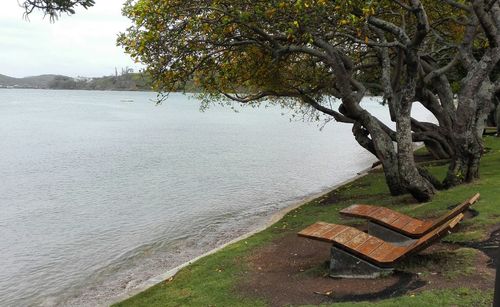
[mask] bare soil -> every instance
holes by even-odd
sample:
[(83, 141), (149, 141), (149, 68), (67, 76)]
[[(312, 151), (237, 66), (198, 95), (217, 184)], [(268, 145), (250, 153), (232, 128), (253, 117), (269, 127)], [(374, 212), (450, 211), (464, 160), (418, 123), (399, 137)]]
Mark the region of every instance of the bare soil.
[(497, 226), (492, 229), (490, 237), (487, 240), (480, 242), (463, 243), (462, 245), (468, 247), (475, 248), (480, 250), (484, 253), (490, 258), (488, 264), (489, 267), (494, 268), (500, 260), (500, 228)]
[[(491, 266), (491, 260), (486, 254), (479, 252), (475, 260), (475, 270), (466, 276), (461, 276), (451, 279), (442, 270), (439, 266), (427, 268), (430, 273), (422, 274), (397, 271), (391, 276), (375, 279), (335, 279), (328, 277), (328, 264), (331, 244), (317, 241), (300, 238), (295, 234), (291, 233), (257, 250), (247, 259), (250, 269), (237, 287), (237, 291), (244, 296), (263, 298), (270, 306), (276, 306), (329, 303), (343, 301), (379, 300), (425, 290), (464, 287), (480, 289), (489, 289), (493, 288), (495, 270)], [(413, 257), (424, 257), (443, 250), (453, 250), (461, 246), (440, 243)]]

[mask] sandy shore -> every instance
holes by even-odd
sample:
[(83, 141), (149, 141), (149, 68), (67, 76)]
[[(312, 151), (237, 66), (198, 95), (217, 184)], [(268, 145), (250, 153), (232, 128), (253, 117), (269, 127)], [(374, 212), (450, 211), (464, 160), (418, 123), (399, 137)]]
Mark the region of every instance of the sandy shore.
[(149, 279), (137, 286), (129, 289), (124, 293), (118, 296), (113, 297), (99, 305), (101, 306), (107, 306), (124, 300), (140, 293), (157, 284), (174, 276), (183, 268), (206, 256), (213, 254), (234, 243), (238, 242), (247, 238), (270, 227), (284, 217), (288, 213), (315, 199), (320, 197), (344, 185), (354, 181), (362, 177), (367, 175), (372, 168), (371, 167), (357, 173), (357, 175), (338, 184), (332, 187), (303, 199), (298, 202), (280, 210), (269, 217), (267, 221), (261, 226), (209, 251), (186, 262), (152, 278)]

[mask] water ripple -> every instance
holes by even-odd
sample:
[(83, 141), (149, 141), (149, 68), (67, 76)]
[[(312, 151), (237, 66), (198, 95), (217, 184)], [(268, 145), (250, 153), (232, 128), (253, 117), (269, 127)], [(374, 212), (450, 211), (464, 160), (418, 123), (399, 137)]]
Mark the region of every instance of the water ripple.
[[(0, 224), (2, 256), (0, 262), (0, 306), (38, 305), (42, 306), (65, 305), (93, 306), (140, 284), (144, 281), (257, 227), (274, 212), (350, 177), (371, 164), (373, 158), (354, 142), (348, 125), (330, 124), (321, 133), (315, 124), (289, 121), (287, 117), (280, 116), (281, 108), (246, 109), (239, 113), (217, 107), (201, 114), (195, 100), (175, 94), (163, 106), (155, 106), (150, 100), (155, 93), (131, 93), (24, 90), (0, 90)], [(387, 120), (389, 112), (375, 101), (365, 101), (366, 106)], [(135, 103), (122, 103), (124, 97), (133, 99)]]

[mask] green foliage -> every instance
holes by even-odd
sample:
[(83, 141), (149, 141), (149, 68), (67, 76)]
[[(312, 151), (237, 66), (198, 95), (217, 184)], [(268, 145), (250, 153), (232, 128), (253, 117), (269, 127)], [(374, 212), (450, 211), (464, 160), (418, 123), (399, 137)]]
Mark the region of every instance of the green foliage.
[(55, 76), (53, 80), (49, 83), (48, 87), (50, 88), (57, 89), (75, 89), (77, 85), (77, 82), (72, 78), (64, 76)]
[(62, 13), (70, 14), (70, 15), (75, 13), (75, 7), (80, 6), (87, 9), (95, 4), (95, 0), (24, 0), (21, 5), (24, 7), (27, 16), (35, 10), (41, 10), (45, 15), (49, 15), (51, 20), (57, 19)]
[[(404, 23), (410, 33), (416, 31), (414, 19), (402, 18), (406, 11), (393, 1), (364, 1), (360, 0), (346, 1), (304, 0), (294, 1), (272, 0), (241, 1), (225, 0), (172, 0), (166, 1), (144, 0), (128, 0), (122, 12), (134, 23), (126, 32), (121, 34), (118, 41), (135, 60), (145, 64), (154, 81), (154, 87), (159, 91), (168, 92), (193, 79), (204, 93), (207, 100), (217, 100), (223, 97), (222, 93), (234, 93), (243, 88), (248, 93), (262, 93), (284, 104), (280, 97), (295, 98), (300, 91), (314, 94), (316, 98), (333, 95), (336, 90), (333, 85), (335, 77), (328, 62), (321, 54), (322, 43), (326, 43), (341, 49), (354, 65), (363, 65), (359, 78), (368, 83), (379, 83), (380, 69), (377, 61), (364, 43), (378, 40), (377, 36), (366, 24), (367, 18), (376, 17), (400, 25)], [(438, 5), (430, 0), (424, 2), (431, 18), (442, 38), (457, 40), (463, 30), (463, 26), (453, 22), (451, 16), (458, 18), (463, 13)], [(299, 104), (293, 103), (287, 106), (295, 108)]]

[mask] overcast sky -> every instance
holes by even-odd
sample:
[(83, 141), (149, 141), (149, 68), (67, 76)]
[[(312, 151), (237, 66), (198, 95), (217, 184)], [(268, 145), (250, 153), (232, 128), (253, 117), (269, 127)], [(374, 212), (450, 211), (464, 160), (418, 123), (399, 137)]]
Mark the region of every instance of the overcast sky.
[(27, 22), (23, 17), (23, 9), (19, 7), (17, 0), (2, 0), (0, 15), (0, 74), (16, 77), (21, 77), (45, 74), (61, 74), (75, 77), (80, 76), (95, 77), (114, 74), (115, 66), (119, 71), (123, 67), (128, 66), (136, 69), (140, 68), (123, 52), (122, 48), (116, 46), (116, 38), (118, 33), (125, 30), (130, 24), (128, 20), (121, 15), (121, 8), (124, 0), (96, 0), (96, 5), (88, 10), (79, 8), (74, 16), (64, 15), (53, 24), (40, 12), (33, 12)]

